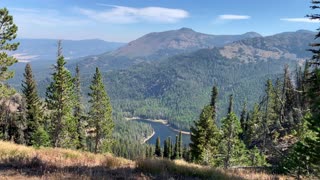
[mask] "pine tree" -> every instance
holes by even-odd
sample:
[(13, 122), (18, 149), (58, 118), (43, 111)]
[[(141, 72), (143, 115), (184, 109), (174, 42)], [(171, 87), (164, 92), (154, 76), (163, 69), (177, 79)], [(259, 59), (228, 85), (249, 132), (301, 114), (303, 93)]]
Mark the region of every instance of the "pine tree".
[[(306, 118), (309, 124), (309, 128), (314, 134), (314, 136), (306, 139), (306, 141), (309, 157), (310, 155), (310, 160), (312, 168), (316, 175), (320, 176), (320, 158), (319, 154), (320, 150), (320, 95), (319, 97), (320, 91), (320, 43), (314, 43), (310, 45), (314, 48), (310, 50), (313, 54), (312, 58), (309, 63), (312, 68), (309, 76), (307, 80), (308, 82), (308, 91), (307, 89), (310, 111), (310, 116)], [(313, 0), (311, 8), (316, 10), (320, 9), (320, 0)], [(319, 20), (320, 18), (319, 14), (312, 14), (307, 16), (311, 19)], [(320, 32), (318, 28), (318, 32), (315, 37), (317, 40), (320, 36)]]
[(153, 158), (154, 156), (153, 152), (154, 152), (153, 148), (154, 150), (153, 146), (149, 146), (149, 151), (148, 155), (149, 153), (149, 158)]
[(262, 118), (262, 114), (259, 108), (259, 104), (255, 104), (253, 110), (249, 116), (248, 114), (247, 126), (247, 130), (245, 133), (245, 138), (244, 142), (245, 142), (248, 148), (253, 148), (253, 147), (258, 145), (260, 141), (261, 128)]
[(85, 123), (86, 118), (84, 112), (84, 108), (82, 104), (81, 84), (80, 81), (80, 72), (78, 64), (76, 67), (76, 75), (74, 80), (75, 94), (75, 100), (74, 113), (74, 117), (77, 122), (77, 131), (78, 139), (77, 141), (78, 143), (76, 148), (78, 149), (82, 149), (84, 150), (86, 146), (85, 128), (86, 122)]
[(176, 135), (175, 142), (174, 151), (172, 159), (179, 159), (179, 139), (178, 135)]
[(165, 158), (169, 158), (169, 149), (168, 138), (165, 140), (164, 141), (163, 156)]
[(246, 123), (247, 117), (247, 113), (248, 115), (247, 108), (247, 102), (245, 101), (243, 105), (243, 108), (241, 112), (240, 118), (240, 122), (242, 130), (242, 133), (240, 135), (240, 139), (243, 140), (245, 139), (245, 133), (247, 130), (247, 121)]
[(213, 113), (212, 114), (212, 118), (215, 124), (217, 113), (217, 108), (216, 110), (217, 106), (218, 90), (216, 86), (213, 86), (212, 92), (210, 105), (212, 108)]
[(156, 142), (155, 153), (154, 153), (156, 157), (162, 157), (161, 150), (161, 142), (160, 144), (161, 140), (160, 142), (160, 137), (157, 137)]
[(13, 17), (11, 16), (6, 8), (2, 8), (4, 9), (0, 9), (0, 33), (1, 31), (0, 38), (0, 99), (13, 95), (14, 91), (10, 89), (4, 84), (6, 80), (10, 79), (14, 76), (14, 72), (13, 71), (9, 71), (8, 68), (17, 62), (16, 58), (7, 54), (8, 51), (14, 51), (18, 48), (19, 44), (20, 43), (10, 43), (7, 41), (11, 41), (15, 39), (17, 35), (16, 33), (18, 29), (18, 27), (14, 24), (13, 19)]
[(48, 110), (50, 110), (50, 118), (51, 120), (50, 125), (51, 137), (53, 146), (56, 147), (75, 148), (77, 143), (77, 124), (73, 116), (74, 91), (73, 80), (69, 71), (65, 67), (66, 63), (62, 54), (61, 40), (58, 43), (58, 53), (57, 62), (54, 68), (55, 72), (51, 75), (53, 80), (50, 85), (47, 89), (46, 96), (46, 101)]
[(173, 146), (171, 136), (169, 136), (168, 139), (168, 158), (170, 158), (171, 159), (173, 155)]
[(103, 83), (102, 76), (98, 68), (96, 68), (96, 71), (93, 77), (92, 83), (90, 87), (91, 92), (89, 94), (90, 99), (89, 102), (91, 105), (89, 112), (89, 126), (91, 130), (93, 144), (92, 151), (96, 153), (101, 152), (105, 152), (109, 151), (112, 144), (112, 134), (114, 126), (114, 123), (112, 119), (112, 109), (109, 97), (106, 92), (105, 87)]
[[(32, 71), (31, 65), (28, 63), (25, 68), (24, 79), (25, 77), (25, 79), (22, 84), (22, 92), (24, 96), (26, 103), (26, 112), (27, 126), (25, 132), (25, 136), (26, 144), (29, 145), (33, 145), (33, 143), (35, 143), (39, 146), (40, 145), (41, 147), (41, 143), (36, 141), (41, 139), (42, 136), (48, 136), (44, 130), (43, 131), (44, 126), (43, 115), (42, 103), (39, 98), (36, 85)], [(40, 133), (45, 133), (41, 135)], [(47, 144), (46, 141), (45, 144)]]
[(194, 126), (191, 127), (191, 141), (190, 145), (192, 157), (193, 157), (195, 161), (200, 163), (207, 164), (214, 164), (214, 156), (217, 155), (218, 151), (218, 147), (220, 136), (219, 131), (216, 125), (213, 123), (212, 114), (213, 113), (212, 108), (209, 104), (208, 106), (205, 106), (200, 115), (200, 116), (199, 120), (194, 122)]
[(265, 152), (266, 150), (266, 144), (268, 140), (268, 136), (270, 132), (269, 125), (273, 123), (275, 118), (277, 118), (275, 113), (274, 112), (274, 97), (275, 99), (273, 85), (271, 80), (270, 79), (267, 81), (266, 88), (266, 93), (264, 101), (264, 108), (265, 108), (262, 124), (261, 123), (262, 131), (261, 137), (262, 141), (262, 151)]
[(178, 138), (178, 159), (181, 159), (182, 158), (183, 150), (182, 143), (183, 145), (182, 138), (182, 133), (180, 130)]
[[(284, 75), (283, 90), (284, 100), (285, 98), (284, 105), (284, 116), (288, 127), (294, 127), (294, 115), (292, 109), (297, 106), (295, 106), (296, 102), (295, 98), (295, 94), (292, 82), (290, 75), (289, 67), (290, 66), (286, 65), (284, 71)], [(291, 128), (288, 129), (291, 130)]]
[(227, 117), (222, 120), (222, 124), (221, 129), (223, 133), (222, 139), (220, 145), (220, 152), (223, 156), (223, 160), (224, 168), (228, 168), (233, 165), (239, 165), (247, 161), (246, 157), (245, 157), (247, 152), (246, 151), (245, 146), (241, 140), (239, 139), (239, 135), (242, 131), (240, 123), (238, 119), (233, 111), (233, 97), (234, 96), (230, 95), (229, 102), (228, 113)]

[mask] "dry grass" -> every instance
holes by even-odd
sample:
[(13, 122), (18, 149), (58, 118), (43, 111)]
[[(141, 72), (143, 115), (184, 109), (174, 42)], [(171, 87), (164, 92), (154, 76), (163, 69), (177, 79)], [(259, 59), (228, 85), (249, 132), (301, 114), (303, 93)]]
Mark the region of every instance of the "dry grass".
[(26, 179), (26, 177), (29, 179), (85, 179), (114, 179), (126, 177), (135, 177), (139, 178), (144, 176), (137, 174), (134, 170), (135, 166), (135, 162), (126, 159), (114, 157), (109, 154), (94, 154), (90, 153), (58, 148), (43, 148), (37, 149), (7, 142), (0, 141), (0, 179)]
[(219, 170), (190, 163), (184, 162), (186, 161), (178, 160), (173, 161), (162, 159), (144, 159), (146, 160), (141, 160), (137, 162), (137, 168), (141, 171), (145, 173), (156, 174), (162, 179), (168, 179), (174, 177), (172, 178), (179, 179), (232, 179), (236, 180), (239, 179), (243, 179), (238, 176), (233, 175), (229, 175)]
[(0, 179), (87, 179), (236, 179), (271, 179), (290, 179), (289, 177), (272, 175), (266, 173), (249, 170), (240, 170), (238, 169), (225, 171), (221, 169), (217, 169), (190, 163), (180, 160), (173, 161), (162, 159), (146, 159), (135, 162), (126, 159), (114, 157), (110, 154), (94, 154), (85, 152), (56, 148), (43, 148), (37, 149), (7, 142), (0, 141)]
[(272, 174), (269, 174), (261, 170), (256, 170), (250, 169), (252, 170), (240, 169), (233, 169), (225, 170), (217, 168), (213, 168), (206, 166), (202, 166), (195, 164), (186, 162), (182, 160), (178, 160), (172, 161), (161, 159), (144, 159), (146, 160), (141, 160), (137, 162), (137, 168), (141, 171), (147, 174), (149, 173), (153, 174), (157, 174), (162, 179), (168, 179), (172, 177), (176, 179), (209, 179), (230, 179), (235, 180), (239, 179), (258, 180), (290, 180), (294, 178), (288, 176)]

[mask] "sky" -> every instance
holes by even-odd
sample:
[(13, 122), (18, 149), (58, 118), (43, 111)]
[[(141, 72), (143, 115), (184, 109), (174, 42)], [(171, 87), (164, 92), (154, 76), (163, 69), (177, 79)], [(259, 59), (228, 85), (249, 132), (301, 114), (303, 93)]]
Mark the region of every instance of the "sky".
[(309, 9), (311, 0), (0, 0), (0, 8), (6, 7), (11, 15), (13, 15), (14, 21), (18, 26), (18, 38), (73, 39), (71, 40), (90, 39), (102, 39), (107, 41), (122, 42), (129, 42), (151, 32), (158, 32), (186, 27), (202, 33), (219, 35), (224, 34), (241, 34), (253, 31), (266, 36), (282, 32), (304, 29), (314, 31), (320, 27), (320, 22), (316, 21), (312, 21), (305, 17), (308, 14), (316, 13), (316, 11)]

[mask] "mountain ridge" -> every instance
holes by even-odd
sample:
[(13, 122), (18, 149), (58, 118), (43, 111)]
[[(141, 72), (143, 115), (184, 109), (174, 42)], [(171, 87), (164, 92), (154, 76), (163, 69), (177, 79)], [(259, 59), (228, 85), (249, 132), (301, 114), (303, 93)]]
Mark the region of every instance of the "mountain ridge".
[[(197, 32), (189, 28), (184, 27), (177, 30), (172, 30), (160, 32), (155, 32), (149, 33), (128, 43), (128, 44), (110, 53), (110, 55), (119, 57), (123, 56), (131, 58), (147, 57), (154, 56), (158, 54), (168, 56), (194, 50), (205, 48), (219, 47), (231, 42), (242, 39), (256, 37), (261, 37), (261, 35), (257, 33), (253, 32), (249, 32), (244, 34), (238, 35), (214, 35)], [(171, 52), (175, 50), (178, 52)], [(165, 53), (166, 50), (169, 53)]]

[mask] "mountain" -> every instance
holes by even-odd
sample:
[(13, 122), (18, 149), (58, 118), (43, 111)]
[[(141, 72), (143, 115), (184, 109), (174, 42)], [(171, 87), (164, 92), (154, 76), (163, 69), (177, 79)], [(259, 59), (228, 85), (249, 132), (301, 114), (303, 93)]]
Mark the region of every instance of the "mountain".
[(123, 56), (131, 58), (147, 57), (162, 56), (169, 56), (180, 53), (192, 51), (205, 48), (220, 47), (232, 42), (243, 39), (257, 37), (262, 37), (257, 33), (252, 32), (241, 35), (212, 35), (200, 33), (188, 28), (181, 28), (181, 29), (162, 32), (155, 32), (145, 35), (110, 53), (111, 55), (119, 57), (119, 56)]
[[(16, 39), (15, 41), (20, 43), (18, 50), (11, 53), (15, 56), (22, 62), (41, 60), (43, 61), (48, 60), (55, 60), (57, 52), (57, 41), (59, 40), (53, 39)], [(124, 43), (112, 42), (108, 42), (103, 40), (95, 39), (91, 39), (87, 40), (62, 40), (63, 50), (64, 55), (66, 59), (72, 59), (90, 55), (94, 55), (117, 49), (119, 47), (124, 45)]]
[[(232, 42), (244, 39), (256, 37), (263, 37), (259, 34), (254, 32), (250, 32), (240, 35), (211, 35), (200, 33), (188, 28), (181, 28), (181, 29), (162, 32), (155, 32), (147, 34), (113, 51), (104, 53), (100, 55), (97, 55), (81, 58), (75, 61), (76, 63), (89, 69), (95, 68), (97, 66), (102, 66), (106, 70), (124, 69), (136, 64), (143, 62), (155, 61), (165, 59), (171, 56), (184, 53), (190, 53), (190, 52), (205, 48), (221, 47)], [(69, 66), (74, 69), (75, 64)]]
[(244, 62), (251, 62), (259, 60), (264, 60), (273, 59), (277, 60), (282, 59), (288, 59), (295, 60), (299, 61), (311, 56), (311, 53), (307, 50), (309, 47), (309, 43), (315, 38), (315, 33), (311, 31), (300, 30), (295, 32), (286, 32), (270, 36), (264, 37), (253, 37), (255, 38), (241, 40), (227, 45), (220, 49), (220, 53), (225, 57), (229, 59), (238, 59)]

